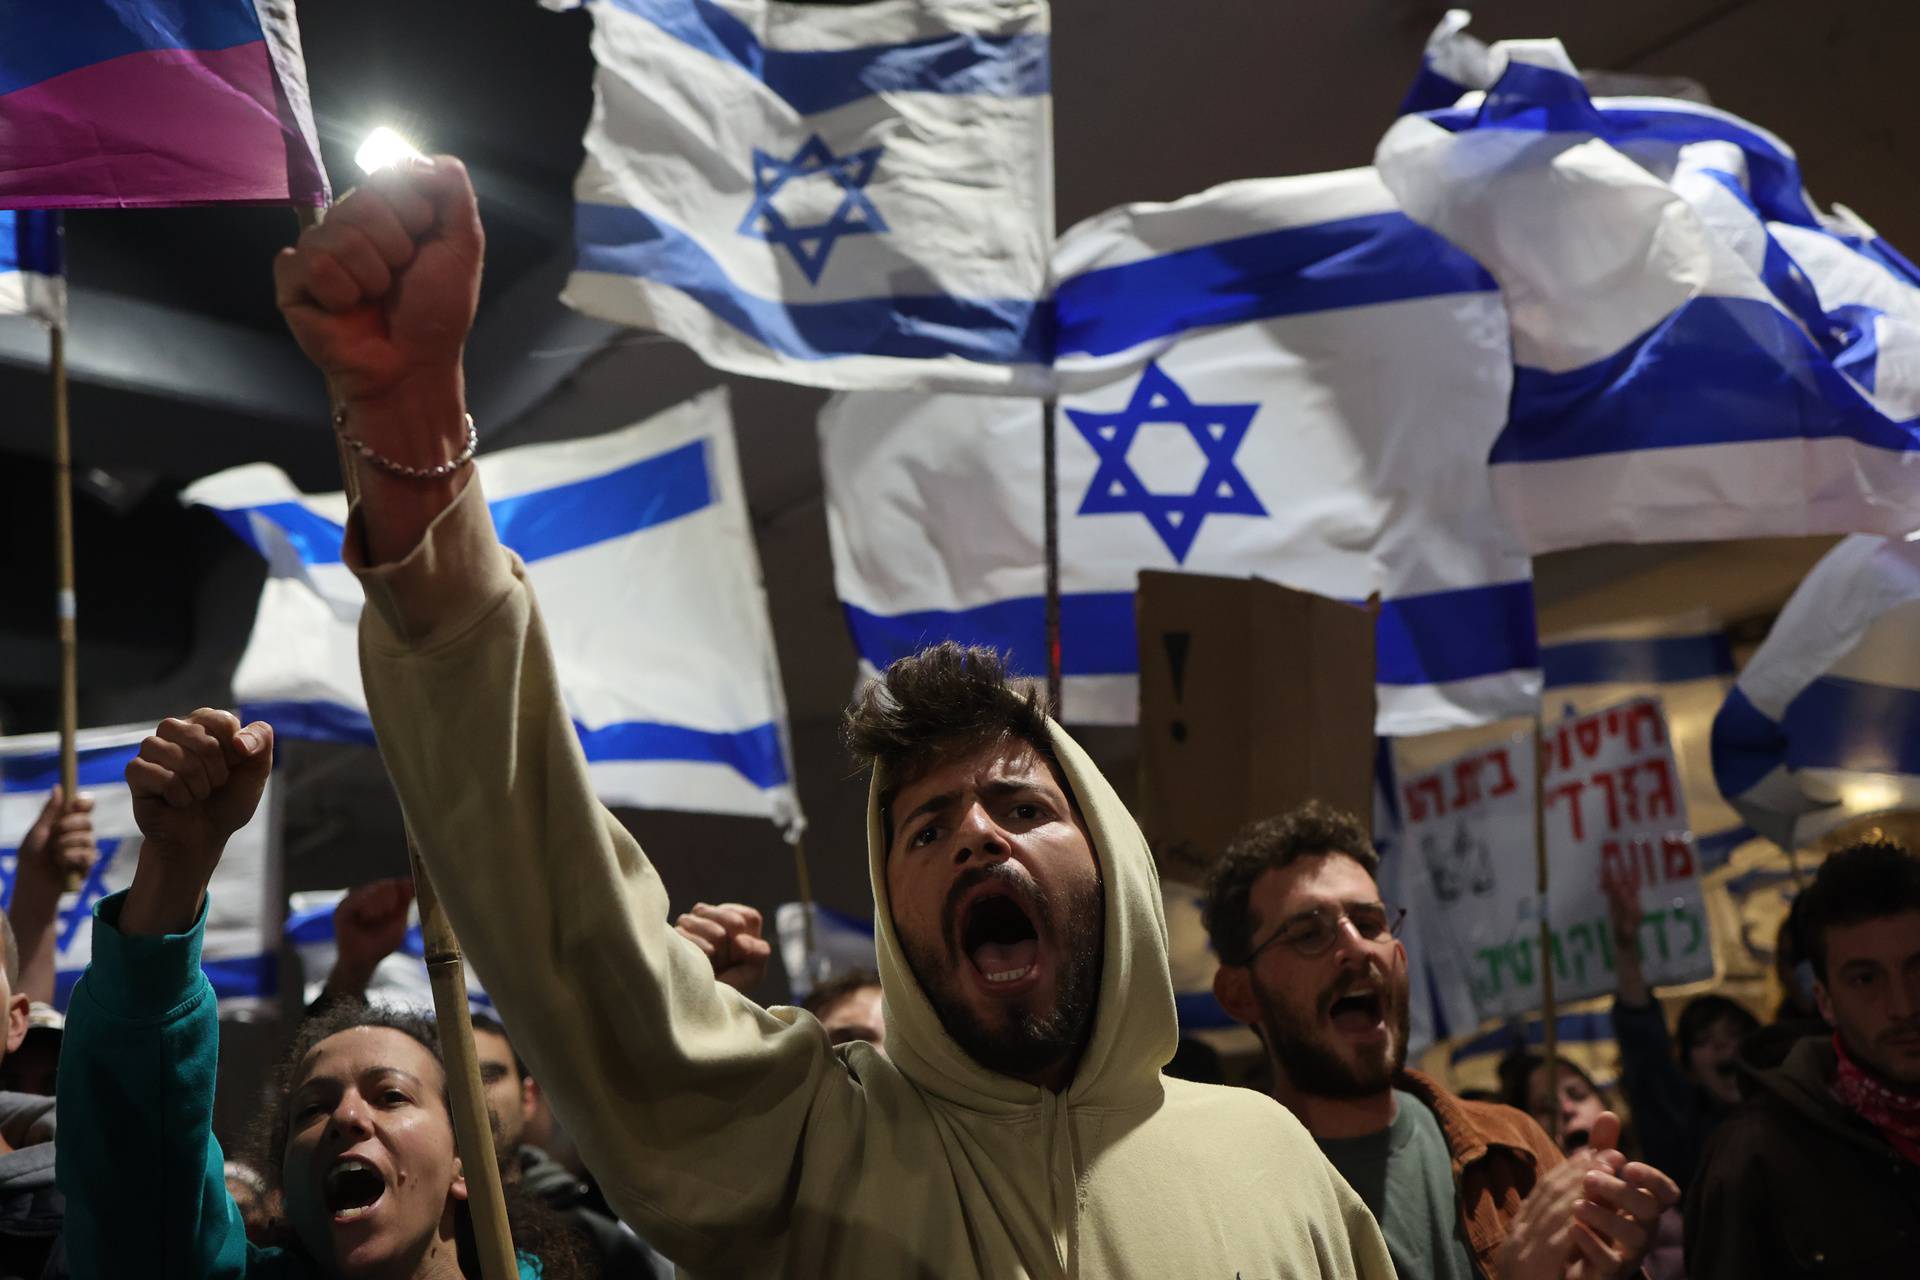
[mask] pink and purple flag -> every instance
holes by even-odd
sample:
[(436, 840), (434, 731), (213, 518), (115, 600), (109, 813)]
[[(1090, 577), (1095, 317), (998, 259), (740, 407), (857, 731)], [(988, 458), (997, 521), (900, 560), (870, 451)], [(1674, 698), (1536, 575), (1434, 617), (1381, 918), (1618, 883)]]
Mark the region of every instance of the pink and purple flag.
[(0, 0), (0, 209), (174, 206), (207, 203), (280, 203), (320, 206), (327, 200), (292, 0)]

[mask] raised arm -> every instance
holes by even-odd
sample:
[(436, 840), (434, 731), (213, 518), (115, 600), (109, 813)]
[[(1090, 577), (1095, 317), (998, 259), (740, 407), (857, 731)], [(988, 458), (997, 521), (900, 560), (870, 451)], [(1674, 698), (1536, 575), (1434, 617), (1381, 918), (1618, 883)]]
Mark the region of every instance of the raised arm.
[[(616, 1211), (682, 1265), (742, 1257), (770, 1242), (786, 1225), (803, 1137), (828, 1131), (836, 1144), (858, 1142), (857, 1092), (815, 1024), (780, 1020), (716, 981), (707, 956), (668, 925), (668, 894), (635, 841), (595, 796), (559, 685), (541, 617), (518, 560), (500, 546), (472, 468), (415, 480), (361, 457), (359, 498), (342, 552), (368, 592), (361, 630), (361, 665), (374, 727), (417, 845), (468, 957)], [(421, 469), (459, 454), (460, 349), (477, 295), (480, 237), (471, 191), (457, 161), (440, 156), (427, 171), (396, 174), (349, 197), (279, 265), (280, 301), (297, 336), (344, 401), (346, 428), (380, 457)], [(644, 593), (644, 581), (611, 585)]]
[(70, 804), (57, 784), (42, 811), (23, 839), (18, 852), (13, 893), (7, 909), (20, 954), (20, 980), (14, 995), (28, 997), (30, 1001), (52, 1004), (55, 998), (59, 900), (69, 879), (88, 875), (98, 857), (91, 816), (93, 798), (79, 793)]
[(215, 996), (199, 965), (207, 885), (229, 837), (249, 820), (271, 768), (272, 731), (262, 722), (244, 727), (229, 713), (203, 709), (184, 719), (164, 721), (145, 741), (127, 773), (143, 844), (132, 887), (101, 902), (96, 910), (92, 962), (73, 993), (63, 1042), (58, 1105), (57, 1178), (65, 1199), (65, 1239), (75, 1280), (152, 1276), (160, 1280), (226, 1280), (246, 1275), (250, 1253), (239, 1215), (225, 1189), (222, 1152), (211, 1131), (219, 1036)]

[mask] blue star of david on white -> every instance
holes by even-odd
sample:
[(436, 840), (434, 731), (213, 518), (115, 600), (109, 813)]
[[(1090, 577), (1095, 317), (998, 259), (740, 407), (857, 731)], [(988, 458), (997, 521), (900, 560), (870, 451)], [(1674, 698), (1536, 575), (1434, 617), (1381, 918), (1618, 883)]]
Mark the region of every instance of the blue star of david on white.
[[(790, 159), (783, 160), (755, 148), (753, 154), (755, 199), (736, 231), (786, 248), (809, 281), (817, 284), (838, 238), (848, 235), (886, 233), (889, 227), (864, 192), (884, 148), (877, 146), (837, 157), (818, 134), (809, 137)], [(841, 199), (835, 211), (824, 221), (800, 225), (791, 224), (776, 203), (776, 197), (791, 181), (825, 174), (840, 188)]]
[[(1155, 363), (1147, 365), (1125, 409), (1110, 413), (1069, 409), (1067, 415), (1094, 450), (1100, 461), (1078, 514), (1139, 514), (1147, 519), (1177, 562), (1183, 564), (1207, 515), (1268, 515), (1233, 459), (1260, 404), (1198, 404)], [(1206, 465), (1192, 494), (1157, 494), (1150, 492), (1128, 459), (1129, 450), (1142, 427), (1151, 424), (1183, 426), (1201, 451)]]

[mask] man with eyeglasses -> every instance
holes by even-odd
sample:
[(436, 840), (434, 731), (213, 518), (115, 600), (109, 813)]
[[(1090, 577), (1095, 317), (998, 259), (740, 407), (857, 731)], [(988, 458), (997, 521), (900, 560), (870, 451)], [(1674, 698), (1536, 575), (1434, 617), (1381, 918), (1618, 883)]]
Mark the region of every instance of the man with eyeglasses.
[(1375, 877), (1380, 860), (1360, 822), (1316, 801), (1287, 814), (1255, 823), (1237, 835), (1214, 870), (1205, 910), (1211, 941), (1221, 960), (1214, 991), (1227, 1012), (1259, 1033), (1269, 1057), (1273, 1096), (1295, 1113), (1379, 1221), (1398, 1274), (1441, 1280), (1615, 1277), (1634, 1273), (1649, 1249), (1660, 1214), (1679, 1198), (1671, 1178), (1645, 1165), (1627, 1163), (1616, 1149), (1620, 1122), (1610, 1114), (1597, 1124), (1589, 1147), (1567, 1160), (1533, 1119), (1510, 1107), (1464, 1101), (1405, 1064), (1409, 1012), (1406, 950), (1395, 935), (1406, 912), (1381, 902)]

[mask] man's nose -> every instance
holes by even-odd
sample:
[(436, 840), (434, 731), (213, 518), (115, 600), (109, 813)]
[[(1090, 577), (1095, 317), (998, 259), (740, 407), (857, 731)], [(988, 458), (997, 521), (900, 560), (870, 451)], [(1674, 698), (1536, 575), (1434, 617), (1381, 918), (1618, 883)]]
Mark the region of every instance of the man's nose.
[(961, 816), (956, 832), (955, 857), (957, 863), (1002, 861), (1011, 855), (1011, 847), (1004, 833), (982, 804), (976, 802), (968, 807)]

